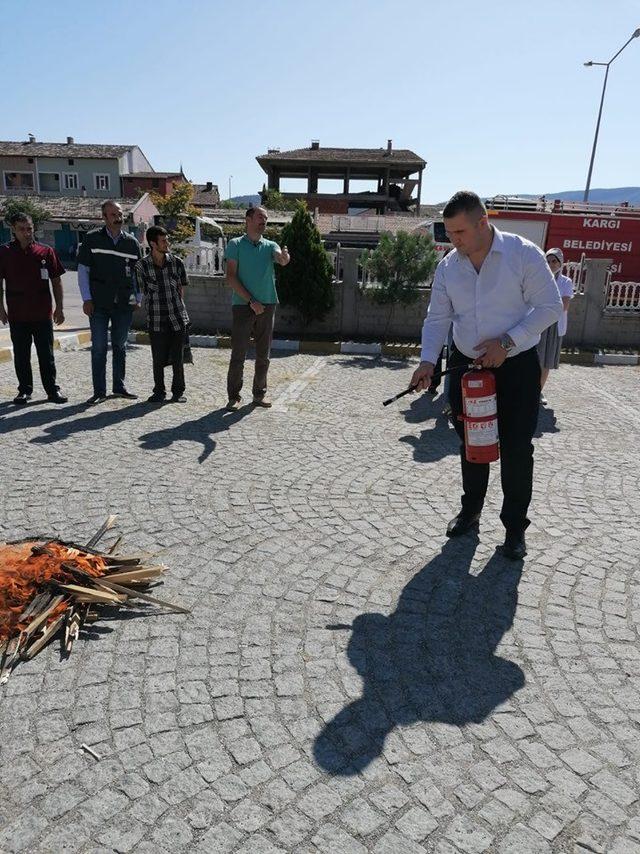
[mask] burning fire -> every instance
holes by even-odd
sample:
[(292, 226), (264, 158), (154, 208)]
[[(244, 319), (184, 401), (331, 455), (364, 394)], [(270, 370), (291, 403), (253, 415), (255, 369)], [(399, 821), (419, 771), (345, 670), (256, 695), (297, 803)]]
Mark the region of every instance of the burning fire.
[[(17, 544), (0, 544), (0, 642), (5, 641), (26, 628), (26, 623), (21, 623), (20, 619), (27, 606), (48, 582), (74, 583), (77, 579), (62, 565), (66, 562), (72, 562), (74, 567), (81, 569), (93, 577), (103, 576), (109, 564), (100, 556), (89, 554), (57, 542), (44, 542), (32, 540)], [(48, 624), (65, 611), (68, 603), (63, 601), (48, 617)], [(35, 554), (31, 551), (35, 547), (46, 549), (46, 553)]]
[(125, 605), (133, 599), (179, 613), (189, 613), (189, 609), (149, 595), (148, 590), (167, 569), (163, 564), (147, 565), (142, 554), (126, 556), (116, 552), (121, 537), (106, 551), (97, 551), (96, 544), (113, 526), (117, 517), (111, 514), (86, 545), (79, 546), (58, 540), (31, 539), (18, 543), (0, 543), (0, 685), (4, 685), (18, 662), (32, 658), (56, 637), (60, 637), (62, 655), (68, 655), (84, 624), (98, 618), (95, 607)]

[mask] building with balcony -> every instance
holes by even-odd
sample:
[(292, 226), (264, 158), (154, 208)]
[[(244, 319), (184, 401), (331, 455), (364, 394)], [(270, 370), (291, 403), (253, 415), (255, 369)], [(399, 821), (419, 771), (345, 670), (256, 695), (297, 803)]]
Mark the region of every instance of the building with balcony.
[[(309, 148), (282, 151), (274, 148), (256, 158), (268, 178), (264, 190), (278, 190), (286, 199), (304, 199), (311, 211), (334, 214), (348, 214), (366, 211), (381, 215), (396, 212), (410, 212), (419, 217), (423, 173), (427, 162), (413, 151), (393, 148), (392, 140), (388, 140), (386, 148), (322, 148), (318, 140), (313, 140)], [(282, 186), (283, 180), (291, 184), (290, 178), (301, 185), (299, 192)], [(326, 186), (330, 181), (332, 192)]]
[(77, 144), (72, 137), (67, 137), (66, 143), (38, 142), (32, 134), (26, 141), (0, 141), (0, 193), (6, 194), (102, 198), (121, 197), (123, 193), (121, 177), (126, 174), (153, 173), (153, 168), (139, 147), (134, 145)]

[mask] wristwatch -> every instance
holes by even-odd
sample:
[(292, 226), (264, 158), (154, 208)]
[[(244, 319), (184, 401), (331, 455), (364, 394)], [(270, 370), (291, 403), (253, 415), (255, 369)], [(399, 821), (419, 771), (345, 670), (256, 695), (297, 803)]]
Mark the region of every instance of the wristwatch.
[(515, 346), (515, 344), (511, 337), (507, 334), (503, 334), (500, 339), (500, 346), (507, 352), (511, 351)]

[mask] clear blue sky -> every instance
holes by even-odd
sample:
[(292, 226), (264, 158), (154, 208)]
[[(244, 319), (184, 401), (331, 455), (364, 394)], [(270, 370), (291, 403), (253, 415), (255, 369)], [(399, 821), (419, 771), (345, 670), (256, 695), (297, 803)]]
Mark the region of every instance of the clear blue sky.
[[(437, 0), (265, 0), (261, 2), (206, 0), (114, 0), (105, 3), (94, 0), (3, 0), (0, 39), (0, 67), (4, 82), (1, 139), (23, 139), (30, 131), (40, 140), (63, 140), (71, 134), (77, 142), (138, 143), (157, 171), (173, 169), (182, 161), (186, 174), (196, 182), (215, 181), (225, 198), (231, 174), (233, 195), (257, 192), (265, 178), (254, 157), (271, 147), (298, 148), (318, 137), (322, 145), (376, 147), (392, 138), (396, 147), (411, 148), (427, 160), (422, 202), (443, 200), (460, 187), (470, 187), (485, 195), (503, 192), (550, 192), (584, 187), (604, 70), (583, 67), (584, 60), (608, 61), (640, 24), (640, 5), (634, 0), (484, 0)], [(592, 188), (639, 185), (640, 38), (633, 41), (611, 67)]]

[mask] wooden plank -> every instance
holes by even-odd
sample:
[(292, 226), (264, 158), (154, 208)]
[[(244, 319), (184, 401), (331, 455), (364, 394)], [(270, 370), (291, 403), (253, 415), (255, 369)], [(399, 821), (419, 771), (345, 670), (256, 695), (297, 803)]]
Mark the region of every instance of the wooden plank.
[(105, 586), (121, 593), (130, 598), (143, 600), (153, 604), (168, 608), (178, 613), (191, 613), (190, 609), (175, 605), (166, 601), (148, 595), (139, 591), (111, 582), (106, 577), (102, 577), (96, 581), (101, 586)]
[(19, 617), (19, 622), (22, 622), (28, 618), (37, 614), (37, 612), (45, 607), (51, 597), (50, 593), (45, 591), (37, 594)]
[(83, 598), (82, 601), (100, 600), (102, 601), (121, 602), (126, 601), (124, 597), (115, 593), (107, 591), (99, 590), (74, 584), (69, 584), (57, 583), (60, 588), (67, 591), (75, 596), (80, 594)]
[(110, 580), (117, 583), (128, 584), (138, 581), (146, 581), (157, 577), (166, 571), (166, 567), (161, 566), (157, 567), (145, 567), (138, 569), (112, 573), (110, 572), (103, 576), (98, 577), (101, 579)]
[(66, 617), (65, 613), (60, 615), (46, 628), (41, 637), (34, 640), (22, 654), (23, 660), (31, 660), (45, 645), (51, 641), (59, 629)]
[(87, 543), (87, 548), (92, 548), (96, 545), (106, 532), (112, 528), (117, 520), (117, 515), (111, 514), (96, 533), (90, 539)]
[(51, 614), (65, 598), (64, 594), (53, 596), (45, 610), (41, 611), (29, 624), (25, 629), (24, 633), (27, 639), (32, 635), (35, 631)]

